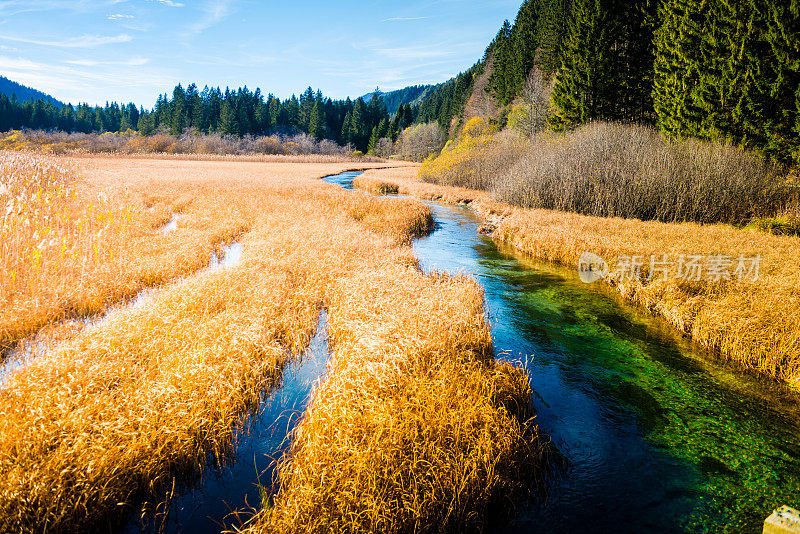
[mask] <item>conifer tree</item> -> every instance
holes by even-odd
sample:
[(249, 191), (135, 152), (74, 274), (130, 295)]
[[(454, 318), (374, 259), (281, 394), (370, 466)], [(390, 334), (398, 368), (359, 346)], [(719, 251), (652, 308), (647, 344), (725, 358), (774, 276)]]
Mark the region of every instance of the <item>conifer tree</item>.
[(615, 96), (614, 60), (612, 56), (613, 34), (615, 30), (613, 20), (608, 11), (607, 3), (602, 0), (576, 0), (573, 6), (569, 27), (563, 46), (561, 67), (557, 76), (552, 99), (558, 110), (551, 119), (551, 126), (556, 129), (572, 128), (596, 118), (606, 116), (613, 105)]
[(325, 130), (325, 118), (322, 109), (323, 103), (319, 100), (317, 100), (314, 105), (311, 114), (309, 129), (309, 133), (318, 140), (322, 140), (324, 138)]
[(661, 17), (662, 23), (655, 35), (656, 54), (654, 68), (654, 84), (653, 97), (658, 126), (662, 131), (677, 137), (699, 134), (699, 125), (702, 119), (702, 109), (696, 105), (695, 96), (699, 82), (701, 37), (706, 17), (705, 4), (694, 0), (663, 0)]

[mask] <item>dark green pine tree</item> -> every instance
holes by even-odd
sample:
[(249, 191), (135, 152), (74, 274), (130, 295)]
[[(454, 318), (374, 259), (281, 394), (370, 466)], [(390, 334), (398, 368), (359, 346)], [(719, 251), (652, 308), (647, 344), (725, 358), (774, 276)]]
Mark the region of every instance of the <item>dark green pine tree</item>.
[(180, 84), (173, 90), (173, 98), (170, 104), (171, 110), (171, 115), (169, 123), (170, 131), (173, 136), (178, 136), (182, 135), (184, 131), (189, 124), (187, 114), (186, 94), (181, 85)]
[(295, 95), (292, 95), (291, 99), (285, 103), (286, 113), (286, 126), (290, 129), (301, 129), (300, 110), (300, 105)]
[(219, 124), (219, 130), (222, 134), (229, 135), (234, 135), (238, 133), (237, 113), (233, 103), (232, 98), (225, 98), (221, 106)]
[(313, 136), (318, 140), (322, 140), (324, 138), (326, 129), (325, 119), (323, 111), (323, 104), (319, 99), (315, 103), (311, 112), (311, 116), (309, 126), (309, 134)]
[(380, 138), (380, 135), (378, 126), (375, 126), (372, 130), (368, 143), (367, 148), (367, 153), (372, 154), (374, 153), (374, 149)]
[(765, 153), (779, 160), (792, 162), (796, 165), (800, 165), (800, 1), (770, 0), (758, 3), (765, 4), (765, 17), (766, 21), (764, 39), (769, 52), (760, 57), (768, 62), (762, 74), (768, 86), (768, 96), (763, 105), (763, 110), (758, 109), (758, 103), (746, 102), (747, 106), (754, 109), (749, 114), (757, 118), (759, 110), (766, 120), (756, 121), (748, 125), (748, 130), (760, 129), (763, 133)]
[(506, 77), (506, 103), (519, 94), (534, 63), (539, 45), (539, 34), (538, 34), (541, 4), (541, 0), (526, 0), (521, 6), (511, 32), (509, 43), (510, 47), (509, 51), (511, 55), (509, 64), (510, 70)]
[(345, 116), (340, 134), (341, 144), (346, 145), (352, 142), (351, 136), (352, 126), (352, 117), (350, 112), (348, 111)]
[(576, 0), (572, 8), (570, 23), (563, 46), (561, 67), (557, 76), (552, 99), (557, 109), (551, 120), (551, 126), (558, 130), (572, 128), (597, 118), (614, 118), (612, 110), (615, 105), (616, 91), (619, 81), (616, 71), (615, 58), (613, 54), (615, 23), (609, 12), (609, 3), (602, 0)]
[(487, 50), (487, 60), (491, 56), (492, 68), (492, 72), (489, 78), (489, 88), (501, 102), (507, 102), (509, 93), (507, 80), (511, 67), (510, 39), (511, 31), (511, 26), (508, 20), (505, 20), (499, 32)]
[(616, 48), (615, 67), (619, 82), (616, 93), (617, 110), (615, 114), (617, 119), (642, 123), (655, 123), (655, 114), (653, 107), (653, 83), (655, 54), (654, 35), (659, 23), (659, 0), (620, 0), (614, 8), (618, 22), (615, 26), (620, 31), (616, 37)]
[(368, 137), (370, 133), (367, 124), (368, 117), (367, 112), (367, 108), (362, 98), (358, 98), (354, 104), (351, 119), (350, 129), (348, 138), (351, 143), (353, 143), (358, 150), (365, 151), (368, 143)]
[(661, 26), (655, 33), (655, 49), (653, 101), (659, 129), (675, 137), (699, 135), (704, 112), (696, 103), (695, 97), (699, 83), (701, 67), (701, 46), (707, 11), (706, 2), (698, 2), (694, 0), (664, 0), (661, 10)]
[[(561, 45), (566, 29), (566, 22), (568, 18), (568, 2), (564, 0), (538, 0), (537, 8), (538, 14), (538, 19), (536, 27), (538, 49), (536, 54), (535, 63), (544, 74), (551, 75), (560, 67), (560, 57)], [(532, 66), (528, 66), (529, 72)]]

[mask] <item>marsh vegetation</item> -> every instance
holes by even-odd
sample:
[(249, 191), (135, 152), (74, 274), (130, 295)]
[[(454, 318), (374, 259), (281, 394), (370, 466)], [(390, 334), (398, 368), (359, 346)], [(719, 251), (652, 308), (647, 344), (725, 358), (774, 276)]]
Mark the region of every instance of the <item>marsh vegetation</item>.
[[(525, 475), (538, 479), (546, 441), (530, 423), (530, 391), (523, 371), (494, 361), (479, 288), (471, 279), (421, 273), (407, 244), (431, 226), (431, 210), (417, 203), (355, 196), (313, 179), (345, 169), (347, 164), (255, 164), (111, 159), (87, 161), (46, 181), (40, 168), (60, 170), (64, 160), (35, 158), (7, 159), (9, 171), (31, 190), (53, 183), (83, 195), (98, 195), (137, 214), (99, 235), (95, 228), (77, 223), (69, 227), (76, 262), (97, 276), (72, 285), (46, 252), (40, 268), (53, 274), (41, 276), (35, 265), (21, 277), (53, 312), (26, 317), (36, 306), (3, 306), (11, 324), (26, 320), (29, 327), (7, 334), (8, 344), (72, 314), (104, 309), (146, 284), (161, 287), (144, 305), (121, 309), (102, 322), (65, 333), (6, 377), (0, 388), (0, 526), (11, 531), (79, 531), (140, 514), (157, 514), (168, 498), (210, 467), (232, 460), (237, 433), (278, 381), (284, 366), (302, 353), (311, 338), (321, 308), (327, 309), (333, 356), (327, 379), (316, 392), (281, 469), (281, 489), (272, 508), (252, 524), (292, 530), (297, 513), (316, 528), (404, 530), (412, 523), (451, 528), (479, 524), (506, 491), (527, 487)], [(212, 251), (235, 238), (242, 246), (241, 262), (224, 269), (202, 271)], [(95, 249), (124, 242), (113, 267), (94, 257)], [(31, 214), (51, 210), (51, 195), (27, 195)], [(170, 267), (162, 277), (141, 275), (149, 265)], [(182, 215), (172, 233), (161, 230), (178, 210)], [(320, 515), (320, 497), (340, 503)], [(69, 208), (58, 203), (56, 213)]]

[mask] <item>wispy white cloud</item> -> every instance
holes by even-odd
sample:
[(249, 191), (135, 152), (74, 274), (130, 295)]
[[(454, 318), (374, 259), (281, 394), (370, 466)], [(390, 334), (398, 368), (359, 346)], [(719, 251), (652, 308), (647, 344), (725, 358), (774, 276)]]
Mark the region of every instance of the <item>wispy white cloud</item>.
[(112, 6), (128, 0), (107, 0), (103, 1), (89, 0), (38, 0), (34, 2), (29, 0), (4, 0), (0, 2), (0, 17), (11, 17), (18, 14), (34, 12), (42, 12), (58, 10), (65, 10), (77, 12), (87, 12), (103, 6)]
[(113, 65), (136, 66), (141, 66), (149, 63), (150, 59), (139, 56), (135, 56), (128, 60), (120, 61), (99, 61), (87, 59), (67, 60), (65, 63), (73, 65), (91, 67), (103, 65)]
[(155, 0), (156, 2), (165, 6), (172, 7), (176, 8), (185, 7), (185, 4), (181, 2), (177, 2), (172, 0)]
[(129, 14), (113, 14), (106, 17), (110, 20), (127, 20), (134, 19), (134, 16)]
[(188, 33), (189, 36), (198, 35), (222, 21), (232, 12), (232, 0), (210, 0), (201, 8), (203, 16), (197, 21), (189, 26)]
[[(107, 68), (86, 70), (79, 68), (84, 65), (69, 66), (32, 61), (22, 58), (0, 56), (0, 69), (6, 77), (29, 86), (43, 88), (49, 93), (63, 101), (99, 103), (116, 98), (121, 101), (127, 101), (131, 89), (165, 87), (169, 85), (171, 77), (152, 70), (131, 69), (122, 62), (115, 63), (107, 62)], [(115, 88), (113, 93), (108, 91), (109, 86)]]
[(47, 46), (61, 48), (90, 48), (109, 44), (129, 42), (133, 39), (130, 35), (124, 34), (114, 36), (86, 35), (59, 41), (47, 41), (16, 37), (4, 35), (0, 35), (0, 39), (13, 42), (17, 42), (42, 46)]
[(408, 21), (413, 21), (429, 19), (431, 17), (424, 16), (422, 17), (394, 17), (383, 19), (382, 23), (383, 22)]

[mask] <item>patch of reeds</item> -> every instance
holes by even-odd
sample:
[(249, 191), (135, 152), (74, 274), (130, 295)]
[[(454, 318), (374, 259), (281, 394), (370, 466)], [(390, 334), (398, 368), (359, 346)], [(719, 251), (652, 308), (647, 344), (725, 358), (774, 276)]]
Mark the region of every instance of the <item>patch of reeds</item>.
[[(541, 476), (539, 461), (545, 443), (530, 423), (528, 380), (520, 370), (493, 364), (479, 289), (471, 280), (421, 275), (406, 241), (431, 219), (429, 210), (412, 202), (370, 198), (334, 189), (313, 178), (332, 173), (330, 166), (107, 160), (94, 162), (92, 184), (112, 193), (126, 187), (141, 194), (145, 204), (169, 198), (194, 220), (203, 236), (212, 236), (216, 217), (246, 225), (241, 264), (220, 271), (195, 273), (164, 287), (148, 304), (124, 310), (66, 339), (12, 373), (0, 386), (0, 532), (78, 532), (115, 524), (134, 514), (151, 514), (163, 507), (163, 497), (197, 477), (210, 464), (227, 462), (235, 446), (235, 435), (258, 406), (264, 392), (275, 386), (284, 364), (304, 349), (311, 337), (321, 305), (327, 307), (336, 354), (328, 382), (320, 388), (301, 428), (310, 429), (324, 420), (325, 397), (342, 419), (321, 423), (331, 447), (331, 462), (343, 462), (351, 438), (366, 446), (336, 477), (345, 492), (322, 519), (332, 525), (366, 525), (349, 512), (372, 509), (378, 502), (388, 525), (408, 525), (411, 517), (424, 529), (478, 524), (499, 499), (528, 487), (520, 479)], [(315, 514), (326, 507), (317, 498), (331, 493), (330, 471), (318, 471), (320, 495), (305, 492), (305, 483), (287, 484), (281, 498)], [(306, 443), (301, 429), (282, 477), (292, 477)], [(394, 497), (398, 474), (403, 474), (420, 509)], [(349, 395), (363, 418), (350, 419), (348, 401), (336, 395)], [(373, 493), (352, 492), (370, 480)], [(190, 224), (181, 219), (178, 235)], [(397, 410), (387, 413), (383, 401)]]
[(378, 195), (382, 195), (399, 194), (399, 187), (397, 184), (385, 181), (380, 181), (366, 177), (362, 174), (357, 177), (353, 180), (353, 188), (363, 190)]
[(422, 275), (416, 268), (388, 264), (339, 281), (333, 288), (328, 306), (329, 329), (334, 349), (327, 380), (313, 392), (313, 400), (294, 434), (291, 448), (280, 466), (280, 490), (271, 507), (261, 514), (247, 532), (456, 532), (481, 529), (508, 512), (514, 502), (540, 487), (548, 470), (549, 452), (547, 441), (532, 423), (531, 392), (526, 375), (518, 368), (494, 362), (489, 331), (484, 319), (482, 292), (472, 279)]
[[(152, 286), (204, 267), (216, 246), (244, 230), (248, 224), (235, 207), (221, 209), (215, 217), (194, 217), (191, 196), (184, 191), (162, 190), (148, 197), (118, 190), (110, 194), (83, 179), (79, 165), (69, 160), (43, 156), (3, 153), (0, 163), (0, 333), (0, 353), (7, 351), (18, 341), (48, 324), (71, 317), (95, 314), (148, 286)], [(178, 209), (187, 212), (177, 232), (166, 234), (159, 229)]]

